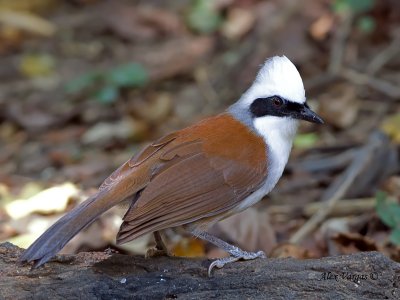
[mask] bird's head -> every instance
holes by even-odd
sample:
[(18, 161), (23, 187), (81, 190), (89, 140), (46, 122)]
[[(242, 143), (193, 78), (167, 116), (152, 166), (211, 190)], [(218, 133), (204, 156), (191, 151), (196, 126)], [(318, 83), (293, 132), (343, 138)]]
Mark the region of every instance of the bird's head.
[(292, 62), (286, 56), (276, 56), (269, 59), (264, 63), (259, 71), (255, 80), (252, 85), (230, 109), (231, 113), (239, 119), (255, 128), (259, 131), (264, 130), (271, 130), (277, 127), (295, 128), (291, 131), (294, 131), (297, 127), (297, 120), (303, 120), (315, 123), (322, 124), (323, 120), (314, 112), (311, 110), (306, 101), (305, 92), (302, 79), (298, 71)]

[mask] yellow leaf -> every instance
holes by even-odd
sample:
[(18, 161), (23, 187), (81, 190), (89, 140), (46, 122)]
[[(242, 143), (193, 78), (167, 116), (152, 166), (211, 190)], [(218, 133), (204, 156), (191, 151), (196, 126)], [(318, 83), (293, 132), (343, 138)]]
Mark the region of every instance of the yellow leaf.
[(23, 56), (19, 66), (21, 73), (27, 76), (32, 78), (50, 75), (53, 71), (55, 66), (55, 62), (52, 56), (45, 54), (31, 54)]
[(205, 249), (204, 244), (200, 239), (190, 238), (184, 238), (180, 241), (173, 247), (172, 252), (175, 256), (192, 257), (203, 257), (205, 254)]
[(381, 128), (395, 143), (400, 144), (400, 113), (389, 116), (383, 122), (381, 126)]

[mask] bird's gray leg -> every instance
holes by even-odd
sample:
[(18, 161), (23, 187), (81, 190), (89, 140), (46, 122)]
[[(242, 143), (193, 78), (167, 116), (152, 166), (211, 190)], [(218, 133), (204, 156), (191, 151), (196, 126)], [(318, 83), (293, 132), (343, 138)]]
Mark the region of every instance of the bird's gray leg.
[(230, 257), (222, 258), (213, 261), (209, 267), (208, 271), (208, 275), (211, 276), (211, 272), (214, 267), (221, 268), (226, 264), (240, 260), (249, 260), (259, 258), (266, 258), (265, 253), (262, 251), (254, 252), (250, 252), (244, 251), (239, 248), (228, 243), (206, 232), (202, 231), (196, 229), (192, 230), (189, 229), (190, 233), (200, 238), (213, 244), (219, 248), (227, 252), (231, 255)]
[(155, 248), (152, 248), (148, 249), (145, 256), (146, 258), (160, 256), (171, 256), (171, 255), (168, 249), (162, 239), (161, 235), (159, 231), (158, 231), (153, 232), (153, 233), (156, 244)]
[(162, 239), (161, 235), (159, 231), (156, 231), (153, 233), (156, 244), (156, 248), (157, 250), (161, 250), (167, 252), (168, 252), (168, 250), (165, 244)]

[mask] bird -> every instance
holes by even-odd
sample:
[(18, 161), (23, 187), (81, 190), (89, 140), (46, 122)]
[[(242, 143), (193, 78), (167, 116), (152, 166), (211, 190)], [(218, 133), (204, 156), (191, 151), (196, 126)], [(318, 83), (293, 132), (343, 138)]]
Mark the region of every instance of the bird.
[(58, 220), (23, 252), (19, 260), (23, 264), (34, 262), (32, 268), (36, 268), (46, 263), (54, 256), (78, 233), (98, 218), (101, 214), (124, 201), (128, 201), (129, 205), (116, 238), (117, 244), (126, 243), (148, 233), (153, 233), (156, 243), (155, 251), (169, 253), (163, 241), (159, 232), (168, 228), (181, 227), (189, 233), (226, 251), (230, 256), (214, 260), (208, 268), (208, 275), (215, 268), (221, 268), (227, 264), (240, 260), (247, 260), (266, 257), (264, 251), (252, 252), (245, 251), (206, 232), (210, 226), (257, 203), (274, 188), (282, 174), (287, 163), (300, 119), (323, 125), (323, 120), (307, 104), (302, 78), (294, 64), (285, 56), (274, 56), (269, 58), (262, 64), (252, 85), (241, 96), (237, 101), (220, 114), (205, 119), (188, 127), (163, 136), (146, 147), (115, 170), (100, 186), (97, 192)]

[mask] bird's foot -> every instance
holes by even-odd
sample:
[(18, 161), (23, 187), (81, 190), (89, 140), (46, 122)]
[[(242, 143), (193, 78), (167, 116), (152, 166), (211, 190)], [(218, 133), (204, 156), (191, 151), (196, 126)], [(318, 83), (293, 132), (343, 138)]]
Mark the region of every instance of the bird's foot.
[(145, 255), (145, 258), (149, 258), (156, 257), (166, 256), (168, 257), (173, 256), (168, 250), (155, 248), (151, 248), (149, 249), (148, 249)]
[(266, 258), (264, 251), (252, 252), (243, 251), (239, 249), (231, 253), (232, 256), (218, 259), (212, 262), (209, 267), (208, 270), (208, 276), (211, 277), (211, 273), (214, 267), (221, 268), (225, 266), (227, 264), (241, 260), (250, 260), (258, 258)]

